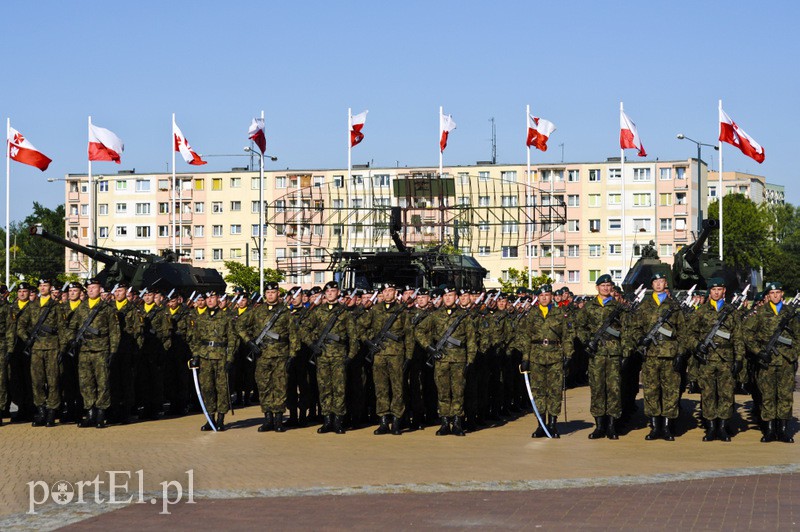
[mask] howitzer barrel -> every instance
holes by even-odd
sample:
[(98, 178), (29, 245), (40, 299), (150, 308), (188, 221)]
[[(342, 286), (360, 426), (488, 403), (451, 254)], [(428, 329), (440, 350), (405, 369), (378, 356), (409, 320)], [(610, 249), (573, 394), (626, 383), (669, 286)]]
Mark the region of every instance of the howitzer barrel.
[(696, 240), (678, 252), (682, 254), (687, 261), (694, 262), (698, 256), (702, 253), (703, 247), (713, 230), (719, 229), (719, 223), (717, 220), (707, 219), (702, 221), (702, 228)]
[(95, 249), (90, 248), (76, 243), (59, 236), (50, 233), (39, 224), (29, 227), (29, 234), (35, 235), (81, 253), (99, 262), (110, 264), (118, 263), (119, 259)]

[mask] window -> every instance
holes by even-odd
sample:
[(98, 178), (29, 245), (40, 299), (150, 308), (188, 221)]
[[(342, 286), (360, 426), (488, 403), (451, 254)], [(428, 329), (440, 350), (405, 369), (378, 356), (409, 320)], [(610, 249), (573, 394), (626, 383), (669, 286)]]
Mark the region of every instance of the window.
[(621, 244), (615, 243), (611, 244), (610, 243), (608, 247), (609, 253), (609, 255), (620, 255), (622, 250)]
[(518, 233), (518, 223), (511, 221), (503, 221), (501, 227), (501, 232), (504, 234), (514, 234)]
[(212, 225), (212, 236), (215, 237), (221, 237), (223, 232), (223, 226), (221, 225)]
[(488, 171), (479, 171), (478, 176), (479, 181), (488, 181), (490, 178), (490, 172)]
[(259, 188), (259, 178), (257, 177), (252, 177), (251, 180), (251, 190), (258, 190)]
[[(286, 234), (286, 228), (285, 224), (276, 224), (275, 227), (276, 235), (279, 236), (285, 236)], [(337, 226), (334, 227), (338, 227), (341, 231), (341, 225)], [(339, 233), (334, 232), (334, 234), (341, 234), (341, 232)]]
[(351, 208), (355, 209), (359, 209), (363, 207), (363, 199), (361, 198), (351, 198)]
[(622, 201), (622, 197), (621, 194), (608, 194), (608, 205), (611, 206), (616, 206), (621, 205)]
[(479, 201), (478, 205), (481, 207), (486, 207), (490, 206), (490, 196), (479, 196)]
[(611, 273), (610, 274), (614, 280), (622, 280), (622, 270), (618, 269), (611, 269), (609, 273)]
[(659, 222), (659, 230), (662, 231), (671, 231), (672, 229), (672, 219), (670, 218), (661, 218)]
[(579, 207), (580, 205), (580, 196), (578, 195), (568, 195), (567, 198), (567, 205), (570, 207)]
[(660, 253), (661, 257), (671, 255), (673, 254), (672, 248), (672, 244), (661, 244), (660, 247)]
[(150, 226), (136, 226), (136, 238), (150, 238), (151, 234), (151, 230)]
[(643, 247), (645, 247), (641, 244), (634, 244), (633, 247), (633, 257), (637, 257), (641, 256)]
[(675, 169), (676, 179), (682, 180), (686, 179), (686, 168), (684, 167), (676, 167)]
[(709, 197), (714, 198), (718, 197), (717, 196), (717, 190), (716, 186), (709, 186), (708, 189), (708, 193)]
[(159, 202), (158, 205), (158, 213), (161, 214), (168, 214), (169, 212), (169, 203), (167, 202)]
[(580, 180), (580, 171), (578, 170), (569, 170), (568, 173), (568, 182), (579, 182)]
[(221, 191), (222, 189), (222, 178), (212, 178), (212, 191)]
[(128, 190), (128, 186), (127, 180), (117, 180), (115, 183), (115, 189), (118, 191), (126, 191)]
[(275, 188), (278, 189), (283, 189), (287, 188), (287, 178), (284, 176), (280, 176), (275, 178)]
[(127, 203), (116, 203), (116, 214), (127, 214)]
[(503, 207), (514, 207), (518, 205), (518, 197), (516, 196), (502, 196), (501, 198)]
[(212, 213), (221, 213), (223, 212), (223, 208), (222, 203), (221, 201), (216, 201), (211, 203), (212, 209)]
[(169, 226), (165, 225), (159, 225), (157, 229), (158, 233), (158, 237), (169, 237)]
[(241, 210), (241, 201), (231, 201), (230, 204), (230, 211), (235, 212), (240, 212)]
[(135, 182), (135, 192), (150, 192), (151, 188), (151, 181), (148, 179), (137, 179)]
[(342, 175), (334, 175), (333, 178), (334, 187), (340, 188), (344, 186), (344, 176)]
[(591, 182), (600, 182), (601, 180), (601, 170), (599, 169), (591, 169), (589, 170), (589, 174), (588, 181)]
[(579, 232), (579, 220), (568, 220), (567, 225), (567, 231), (570, 232)]
[(465, 172), (459, 172), (458, 174), (459, 184), (464, 185), (468, 185), (469, 183), (469, 174)]
[(648, 218), (633, 218), (634, 226), (634, 232), (647, 232), (652, 231), (652, 220)]
[(194, 180), (194, 190), (198, 191), (202, 191), (205, 189), (204, 184), (205, 184), (203, 179), (198, 178)]
[(510, 182), (512, 183), (517, 181), (517, 172), (515, 171), (502, 171), (501, 174), (501, 180), (504, 182)]
[(526, 245), (526, 257), (530, 257), (533, 258), (538, 257), (538, 246), (534, 244), (530, 244)]
[(601, 228), (600, 221), (599, 219), (590, 219), (589, 222), (589, 228), (590, 232), (599, 232)]
[(589, 270), (589, 281), (592, 282), (596, 282), (600, 275), (600, 270)]
[(651, 207), (651, 193), (634, 193), (633, 196), (633, 202), (635, 207)]
[(194, 228), (194, 237), (200, 238), (204, 237), (204, 226), (202, 225), (195, 225)]
[(276, 259), (282, 259), (286, 257), (286, 249), (284, 248), (277, 248), (275, 249)]
[(650, 168), (634, 168), (633, 171), (634, 174), (633, 177), (634, 182), (647, 182), (651, 180), (651, 175)]
[(170, 186), (170, 180), (168, 179), (159, 179), (158, 182), (158, 189), (162, 191), (164, 191), (169, 190)]
[(675, 218), (675, 229), (681, 231), (685, 231), (686, 229), (686, 218)]
[(80, 206), (80, 210), (81, 216), (88, 216), (88, 204), (81, 204)]
[(109, 232), (108, 227), (99, 227), (98, 230), (98, 238), (108, 238), (109, 234)]
[(568, 257), (572, 257), (573, 258), (578, 257), (580, 256), (579, 245), (568, 245)]
[(458, 199), (458, 205), (461, 206), (469, 206), (470, 204), (470, 200), (469, 196), (460, 196)]
[(478, 227), (480, 232), (488, 232), (490, 228), (489, 223), (488, 221), (483, 221), (479, 222)]
[(600, 207), (601, 205), (601, 195), (599, 194), (589, 194), (588, 199), (588, 203), (589, 207)]
[(387, 174), (380, 174), (373, 176), (373, 182), (375, 187), (388, 187), (390, 183), (390, 176)]
[(276, 200), (274, 204), (275, 210), (275, 211), (280, 213), (285, 211), (285, 200)]
[(572, 270), (568, 271), (568, 282), (572, 283), (576, 283), (580, 282), (580, 271), (575, 270)]
[(70, 215), (73, 216), (77, 216), (79, 211), (79, 208), (77, 204), (71, 204), (70, 207)]
[(127, 237), (128, 232), (127, 231), (127, 226), (122, 225), (120, 226), (116, 226), (116, 236), (119, 237)]
[(108, 182), (106, 181), (99, 181), (98, 184), (98, 191), (101, 192), (108, 192), (109, 190)]
[(676, 193), (676, 205), (686, 205), (687, 203), (686, 198), (687, 200), (686, 193), (682, 192), (678, 192), (680, 193)]
[(205, 254), (204, 249), (195, 249), (194, 252), (194, 259), (200, 261), (205, 260)]
[(490, 255), (491, 250), (490, 246), (479, 246), (478, 249), (478, 255), (481, 256), (486, 256)]
[(589, 247), (589, 256), (592, 257), (600, 257), (601, 252), (601, 248), (600, 244), (590, 244)]
[(233, 235), (240, 235), (242, 231), (241, 228), (241, 224), (232, 224), (230, 227), (230, 234)]
[(502, 258), (518, 258), (518, 247), (514, 246), (502, 246)]
[(195, 202), (194, 205), (194, 212), (198, 214), (200, 214), (204, 213), (204, 206), (205, 206), (204, 202)]
[(230, 253), (230, 258), (233, 259), (241, 259), (242, 257), (242, 249), (240, 248), (231, 248)]
[(212, 249), (212, 260), (216, 261), (220, 261), (223, 260), (223, 250), (220, 248), (216, 248)]
[(151, 214), (151, 207), (150, 203), (136, 203), (136, 214), (139, 215), (147, 215)]
[(101, 215), (108, 215), (108, 204), (99, 204), (98, 207), (98, 214)]
[(608, 221), (609, 227), (609, 231), (618, 231), (622, 229), (622, 225), (621, 220), (620, 218), (610, 218)]
[(670, 180), (672, 179), (671, 172), (671, 168), (661, 168), (660, 171), (660, 180)]
[(659, 196), (659, 206), (671, 206), (672, 204), (672, 194), (668, 193), (660, 193)]
[(608, 179), (611, 180), (620, 180), (621, 178), (621, 168), (609, 168), (608, 171)]
[[(363, 185), (363, 176), (360, 174), (355, 174), (353, 175), (352, 176), (352, 181), (354, 185)], [(292, 182), (293, 187), (295, 184), (295, 180), (293, 177)]]
[(239, 177), (231, 177), (230, 180), (230, 188), (241, 188), (241, 178)]

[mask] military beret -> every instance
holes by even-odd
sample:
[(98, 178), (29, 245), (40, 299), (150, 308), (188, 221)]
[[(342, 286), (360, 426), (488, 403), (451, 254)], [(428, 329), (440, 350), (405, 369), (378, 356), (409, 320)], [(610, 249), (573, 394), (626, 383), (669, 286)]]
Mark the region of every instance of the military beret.
[(267, 290), (279, 290), (279, 285), (277, 282), (271, 281), (273, 282), (269, 282), (265, 283), (264, 288), (265, 292)]
[(723, 279), (719, 277), (713, 277), (708, 279), (707, 280), (707, 286), (709, 289), (719, 287), (725, 287), (725, 284)]
[(336, 281), (328, 281), (324, 286), (324, 290), (333, 289), (339, 289), (340, 287), (338, 282)]
[(754, 297), (754, 302), (758, 302), (763, 300), (764, 298), (764, 293), (762, 292), (756, 292), (755, 296)]
[(600, 276), (599, 276), (596, 281), (596, 286), (598, 286), (601, 284), (609, 283), (613, 283), (612, 278), (610, 274), (604, 274)]
[(217, 296), (217, 298), (220, 294), (218, 291), (214, 290), (210, 290), (206, 292), (205, 296), (206, 298), (211, 297)]
[(407, 292), (408, 291), (412, 291), (412, 292), (416, 290), (416, 287), (406, 284), (405, 286), (404, 284), (403, 290)]
[(34, 288), (30, 283), (26, 282), (22, 282), (18, 284), (17, 290), (31, 290)]
[(764, 289), (765, 294), (770, 291), (777, 290), (783, 290), (782, 283), (777, 281), (773, 281), (765, 284)]
[(94, 277), (92, 277), (86, 281), (86, 285), (87, 287), (94, 284), (102, 285), (102, 284), (98, 278)]
[(418, 296), (423, 295), (430, 295), (430, 291), (426, 288), (420, 288), (417, 293)]
[(172, 288), (170, 291), (166, 296), (168, 299), (177, 299), (181, 297), (181, 296), (180, 292), (176, 289)]
[(651, 283), (656, 280), (662, 279), (666, 279), (666, 275), (662, 272), (655, 272), (651, 277), (650, 281)]
[(467, 288), (461, 288), (457, 290), (458, 295), (461, 296), (459, 295), (471, 294), (471, 290)]
[(246, 290), (242, 287), (241, 287), (238, 286), (233, 288), (233, 293), (237, 295), (247, 295), (247, 294)]
[(117, 288), (122, 288), (127, 289), (130, 287), (129, 283), (125, 282), (126, 281), (122, 281), (117, 284)]
[(539, 287), (539, 294), (544, 293), (551, 292), (552, 294), (552, 285), (548, 284), (544, 284)]
[(509, 295), (505, 292), (502, 291), (498, 293), (497, 299), (508, 299)]
[(310, 289), (313, 295), (314, 294), (321, 292), (323, 289), (323, 288), (317, 285), (315, 285)]
[(206, 293), (200, 292), (198, 292), (195, 297), (195, 300), (200, 299), (205, 299), (206, 297)]
[(379, 287), (381, 290), (390, 289), (395, 289), (398, 287), (394, 284), (396, 283), (388, 282), (383, 282), (385, 283), (380, 283)]
[(81, 290), (85, 289), (84, 288), (83, 286), (80, 282), (74, 281), (69, 283), (68, 288), (71, 289), (75, 288)]
[(38, 280), (38, 283), (39, 285), (44, 284), (51, 284), (52, 286), (52, 279), (44, 277)]
[[(539, 296), (542, 292), (541, 288), (537, 288), (532, 292), (534, 296)], [(524, 298), (527, 294), (526, 292), (521, 294)]]
[(310, 296), (312, 295), (312, 291), (309, 289), (305, 289), (300, 293), (305, 296)]
[(441, 287), (441, 291), (442, 295), (456, 292), (456, 289), (454, 285), (450, 284)]
[[(704, 290), (698, 290), (693, 294), (696, 296), (702, 297), (706, 297), (707, 296), (707, 292)], [(718, 285), (724, 287), (724, 283), (723, 285)]]

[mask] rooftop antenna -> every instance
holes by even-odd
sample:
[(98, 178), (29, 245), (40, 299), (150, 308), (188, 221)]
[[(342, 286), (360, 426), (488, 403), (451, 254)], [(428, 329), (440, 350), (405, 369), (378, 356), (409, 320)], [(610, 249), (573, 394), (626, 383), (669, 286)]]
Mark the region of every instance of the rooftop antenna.
[(496, 164), (496, 131), (495, 118), (491, 117), (490, 119), (492, 131), (491, 141), (492, 143), (492, 157), (491, 155), (492, 164)]
[(559, 145), (561, 149), (561, 163), (565, 162), (564, 161), (564, 143), (560, 143)]

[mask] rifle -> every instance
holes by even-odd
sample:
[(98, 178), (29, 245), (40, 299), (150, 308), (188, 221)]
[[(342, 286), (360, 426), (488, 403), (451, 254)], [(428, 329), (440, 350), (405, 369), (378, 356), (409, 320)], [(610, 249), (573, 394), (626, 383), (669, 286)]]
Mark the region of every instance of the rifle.
[(673, 304), (668, 306), (667, 310), (661, 312), (658, 319), (645, 336), (639, 341), (638, 350), (643, 354), (646, 349), (651, 345), (658, 345), (658, 336), (659, 334), (670, 339), (673, 335), (673, 331), (664, 328), (664, 324), (667, 323), (670, 318), (674, 313), (682, 308), (682, 306)]
[(337, 335), (331, 332), (341, 314), (348, 309), (342, 304), (330, 317), (318, 339), (309, 346), (311, 352), (311, 356), (309, 359), (309, 363), (316, 366), (316, 359), (322, 352), (326, 343), (330, 340), (336, 342), (340, 341), (340, 337)]
[(620, 331), (616, 330), (612, 326), (620, 317), (622, 313), (630, 310), (634, 310), (643, 299), (646, 290), (643, 284), (635, 290), (636, 297), (629, 308), (622, 304), (618, 304), (606, 318), (603, 322), (598, 330), (593, 334), (591, 339), (585, 347), (587, 354), (591, 357), (595, 356), (600, 343), (605, 333), (615, 338), (619, 339), (621, 335)]
[(373, 362), (375, 354), (382, 349), (387, 338), (393, 341), (397, 341), (401, 340), (397, 336), (390, 332), (390, 329), (402, 312), (406, 310), (405, 305), (397, 300), (398, 308), (388, 317), (382, 328), (374, 338), (365, 340), (368, 349), (364, 360), (370, 364)]
[(252, 362), (260, 356), (262, 352), (262, 345), (267, 338), (277, 342), (280, 338), (278, 334), (270, 331), (287, 307), (284, 305), (274, 313), (272, 317), (267, 322), (257, 338), (253, 341), (249, 343), (250, 351), (246, 357), (248, 361)]
[(465, 318), (469, 316), (469, 312), (463, 311), (453, 322), (444, 333), (435, 346), (427, 346), (425, 350), (429, 352), (429, 357), (425, 364), (432, 368), (435, 360), (440, 360), (443, 356), (443, 349), (448, 344), (458, 347), (462, 345), (461, 341), (452, 337), (452, 335), (458, 326)]
[(51, 333), (55, 331), (50, 327), (43, 324), (49, 314), (50, 310), (55, 306), (55, 302), (45, 306), (40, 315), (34, 327), (25, 344), (23, 351), (25, 355), (30, 357), (32, 348), (41, 331)]
[(703, 364), (707, 363), (707, 355), (710, 349), (717, 349), (717, 345), (714, 340), (716, 336), (728, 340), (730, 339), (730, 333), (720, 330), (729, 316), (738, 308), (739, 299), (746, 299), (746, 295), (750, 287), (749, 283), (741, 293), (736, 294), (729, 305), (724, 305), (717, 319), (709, 332), (697, 346), (692, 354)]
[(793, 342), (792, 338), (787, 338), (782, 335), (784, 331), (789, 330), (789, 326), (793, 320), (797, 317), (797, 313), (789, 310), (794, 310), (794, 307), (800, 299), (800, 292), (787, 304), (786, 314), (780, 320), (776, 329), (773, 333), (764, 349), (757, 354), (759, 366), (763, 368), (767, 368), (771, 362), (773, 356), (778, 354), (777, 346), (780, 344), (788, 346), (792, 346)]
[[(89, 314), (84, 322), (78, 330), (74, 339), (69, 342), (63, 354), (68, 354), (71, 358), (75, 358), (79, 351), (85, 339), (85, 334), (89, 333), (95, 336), (99, 334), (99, 330), (91, 327), (91, 324), (105, 303), (98, 302)], [(59, 361), (63, 358), (59, 355)]]

